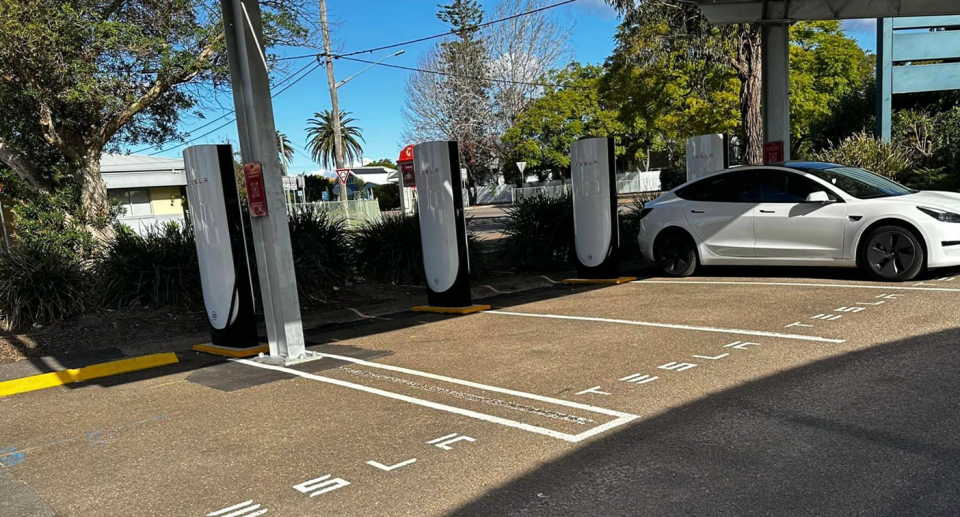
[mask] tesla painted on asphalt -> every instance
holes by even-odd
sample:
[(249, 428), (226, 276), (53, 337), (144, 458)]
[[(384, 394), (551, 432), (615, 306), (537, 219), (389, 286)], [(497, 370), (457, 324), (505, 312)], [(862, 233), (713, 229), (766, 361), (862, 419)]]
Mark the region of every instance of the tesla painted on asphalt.
[(861, 168), (818, 162), (789, 162), (782, 165), (750, 166), (724, 170), (681, 186), (648, 203), (641, 213), (639, 241), (642, 256), (655, 261), (671, 276), (689, 276), (700, 265), (768, 265), (862, 267), (878, 280), (903, 281), (916, 277), (922, 270), (960, 265), (960, 193), (913, 190)]

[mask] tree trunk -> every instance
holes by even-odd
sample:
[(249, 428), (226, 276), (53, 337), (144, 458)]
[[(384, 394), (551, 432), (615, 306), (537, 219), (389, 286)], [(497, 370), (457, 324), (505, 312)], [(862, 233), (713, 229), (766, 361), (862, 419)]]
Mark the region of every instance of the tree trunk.
[[(113, 235), (112, 221), (109, 220), (109, 204), (105, 182), (100, 173), (100, 152), (91, 152), (85, 156), (85, 161), (80, 166), (76, 174), (76, 181), (81, 187), (81, 204), (88, 229), (99, 239), (103, 240)], [(106, 223), (104, 225), (94, 223)]]
[(761, 28), (757, 26), (752, 26), (744, 30), (739, 59), (741, 63), (739, 75), (741, 82), (740, 105), (743, 131), (745, 136), (745, 158), (748, 165), (759, 165), (763, 163), (763, 121), (761, 109), (762, 91), (762, 76), (761, 59), (762, 55)]

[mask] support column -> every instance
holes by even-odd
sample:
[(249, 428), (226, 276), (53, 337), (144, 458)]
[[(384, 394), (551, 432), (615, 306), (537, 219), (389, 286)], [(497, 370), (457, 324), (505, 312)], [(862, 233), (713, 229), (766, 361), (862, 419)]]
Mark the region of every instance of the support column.
[(258, 0), (222, 0), (223, 17), (242, 159), (244, 163), (259, 162), (262, 166), (264, 187), (268, 211), (268, 215), (251, 219), (269, 346), (271, 356), (286, 361), (300, 359), (306, 356), (284, 194), (270, 91), (268, 67), (266, 63), (259, 4)]
[(762, 110), (765, 142), (780, 141), (784, 142), (784, 160), (790, 160), (791, 153), (789, 83), (789, 23), (773, 23), (762, 26)]
[(892, 97), (893, 93), (892, 76), (893, 67), (892, 56), (893, 32), (893, 18), (888, 18), (877, 19), (877, 64), (876, 75), (877, 79), (876, 90), (876, 123), (875, 136), (886, 142), (890, 142), (892, 137)]

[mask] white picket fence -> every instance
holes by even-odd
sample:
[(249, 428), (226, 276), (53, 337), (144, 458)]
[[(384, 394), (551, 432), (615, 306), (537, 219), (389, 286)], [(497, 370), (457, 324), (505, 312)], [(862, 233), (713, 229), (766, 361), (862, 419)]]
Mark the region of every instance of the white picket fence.
[[(632, 194), (654, 192), (661, 191), (660, 171), (641, 171), (617, 174), (617, 194)], [(553, 198), (572, 193), (572, 188), (570, 184), (553, 185), (519, 188), (513, 188), (510, 201), (499, 201), (504, 203), (509, 202), (514, 204), (520, 200), (532, 197), (541, 196)], [(483, 204), (478, 196), (478, 204)]]
[(378, 201), (374, 200), (353, 200), (351, 201), (339, 201), (300, 203), (288, 204), (288, 213), (293, 213), (299, 211), (312, 210), (310, 209), (321, 211), (344, 220), (348, 226), (358, 226), (364, 223), (378, 220), (382, 217)]

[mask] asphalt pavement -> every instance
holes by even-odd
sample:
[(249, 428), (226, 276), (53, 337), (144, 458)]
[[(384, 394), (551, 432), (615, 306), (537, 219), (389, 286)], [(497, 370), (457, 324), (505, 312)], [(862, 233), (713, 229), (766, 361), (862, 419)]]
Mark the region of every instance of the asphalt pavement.
[(325, 358), (286, 369), (249, 361), (226, 361), (182, 351), (180, 365), (0, 399), (0, 516), (61, 515), (355, 516), (540, 515), (957, 515), (960, 511), (960, 456), (958, 356), (960, 281), (948, 272), (903, 285), (868, 282), (854, 272), (806, 272), (791, 276), (758, 276), (765, 271), (721, 270), (688, 279), (647, 278), (615, 287), (557, 285), (489, 299), (492, 311), (460, 317), (405, 312), (315, 331), (307, 337)]

